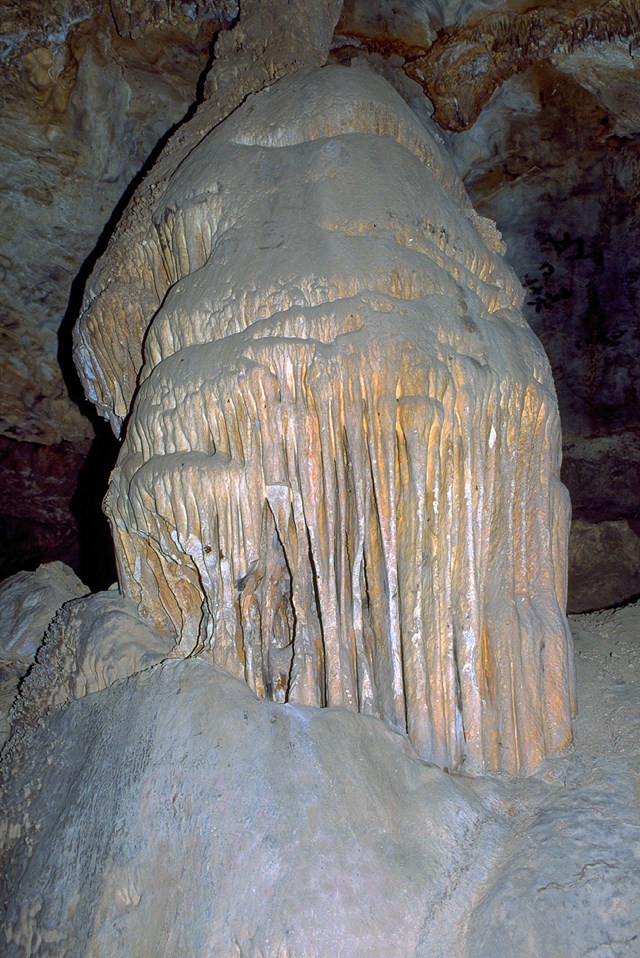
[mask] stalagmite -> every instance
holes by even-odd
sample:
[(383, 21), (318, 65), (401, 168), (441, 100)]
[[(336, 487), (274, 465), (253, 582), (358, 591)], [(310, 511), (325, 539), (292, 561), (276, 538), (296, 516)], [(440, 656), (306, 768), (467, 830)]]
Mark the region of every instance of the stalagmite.
[(174, 634), (177, 654), (201, 653), (274, 701), (348, 708), (380, 716), (408, 734), (420, 756), (445, 768), (524, 774), (571, 742), (571, 717), (575, 706), (571, 640), (564, 614), (569, 503), (559, 479), (560, 430), (551, 373), (541, 346), (522, 318), (519, 282), (501, 258), (501, 240), (492, 225), (475, 214), (438, 138), (428, 132), (386, 82), (362, 67), (304, 69), (255, 94), (197, 144), (154, 198), (146, 233), (131, 250), (131, 286), (108, 282), (109, 251), (98, 282), (90, 283), (76, 338), (76, 359), (86, 390), (118, 429), (132, 394), (121, 451), (106, 500), (116, 545), (121, 587), (157, 631)]

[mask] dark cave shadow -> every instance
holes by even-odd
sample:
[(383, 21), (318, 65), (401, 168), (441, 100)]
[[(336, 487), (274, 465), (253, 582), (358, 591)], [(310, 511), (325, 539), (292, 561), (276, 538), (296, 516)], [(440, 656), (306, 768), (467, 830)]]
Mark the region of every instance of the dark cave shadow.
[(82, 581), (94, 592), (106, 589), (117, 579), (115, 555), (108, 521), (102, 509), (102, 502), (106, 493), (110, 474), (117, 458), (119, 443), (108, 424), (96, 418), (94, 426), (95, 435), (87, 456), (78, 474), (76, 489), (71, 501), (71, 509), (75, 522), (77, 533), (79, 560), (75, 571)]

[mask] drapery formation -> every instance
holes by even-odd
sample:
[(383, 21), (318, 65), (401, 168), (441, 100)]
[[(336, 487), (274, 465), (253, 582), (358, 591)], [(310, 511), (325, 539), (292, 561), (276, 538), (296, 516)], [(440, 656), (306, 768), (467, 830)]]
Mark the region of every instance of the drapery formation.
[(175, 634), (178, 652), (200, 652), (249, 683), (261, 697), (370, 712), (407, 731), (420, 756), (450, 769), (526, 772), (569, 743), (575, 699), (570, 637), (564, 614), (569, 503), (559, 477), (561, 431), (547, 357), (520, 314), (521, 287), (500, 256), (500, 239), (491, 224), (475, 215), (437, 137), (426, 130), (386, 82), (363, 68), (305, 69), (250, 98), (191, 151), (148, 211), (148, 231), (131, 251), (131, 280), (90, 288), (76, 338), (76, 359), (87, 389), (117, 424), (131, 405), (121, 452), (107, 498), (123, 588), (157, 629)]

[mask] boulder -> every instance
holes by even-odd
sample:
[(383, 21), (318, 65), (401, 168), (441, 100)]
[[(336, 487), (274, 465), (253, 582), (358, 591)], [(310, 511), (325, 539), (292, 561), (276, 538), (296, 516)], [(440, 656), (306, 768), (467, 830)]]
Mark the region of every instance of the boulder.
[(466, 908), (467, 896), (457, 901), (455, 888), (479, 859), (484, 870), (507, 816), (478, 798), (473, 780), (455, 778), (417, 760), (407, 740), (376, 719), (349, 712), (258, 701), (248, 687), (202, 659), (167, 662), (58, 710), (32, 734), (19, 760), (4, 769), (7, 819), (0, 827), (4, 881), (10, 892), (5, 927), (7, 958), (65, 958), (161, 955), (200, 958), (205, 955), (239, 958), (313, 956), (321, 958), (373, 958), (430, 954), (437, 940), (437, 916), (443, 902)]
[(58, 561), (39, 566), (34, 572), (20, 572), (0, 583), (0, 658), (14, 661), (19, 660), (27, 664), (33, 661), (47, 628), (57, 612), (65, 602), (86, 594), (87, 588), (69, 567)]
[(640, 537), (627, 520), (609, 521), (595, 523), (577, 519), (572, 523), (569, 542), (569, 568), (568, 611), (572, 613), (591, 611), (621, 604), (640, 595)]

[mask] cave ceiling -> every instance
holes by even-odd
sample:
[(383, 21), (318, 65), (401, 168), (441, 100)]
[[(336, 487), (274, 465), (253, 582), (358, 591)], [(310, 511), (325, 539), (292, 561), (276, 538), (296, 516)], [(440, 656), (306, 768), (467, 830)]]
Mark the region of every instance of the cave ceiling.
[[(526, 289), (525, 315), (547, 350), (554, 372), (565, 436), (565, 480), (572, 494), (574, 514), (580, 521), (626, 523), (635, 542), (640, 577), (640, 381), (638, 312), (640, 227), (637, 199), (640, 185), (640, 8), (635, 0), (558, 0), (549, 4), (506, 0), (347, 0), (335, 35), (331, 60), (341, 64), (362, 58), (387, 77), (424, 122), (437, 124), (477, 210), (496, 221), (506, 243), (506, 255)], [(0, 146), (0, 485), (0, 539), (3, 575), (43, 559), (62, 558), (79, 567), (76, 524), (83, 511), (97, 510), (116, 449), (94, 423), (71, 366), (70, 338), (86, 279), (140, 177), (169, 133), (209, 91), (205, 79), (216, 34), (234, 25), (239, 5), (231, 0), (152, 3), (120, 0), (20, 3), (8, 0), (0, 13), (3, 137)], [(97, 469), (86, 468), (92, 441)]]

